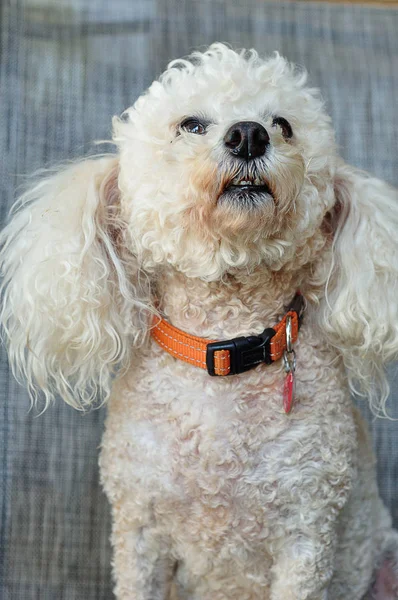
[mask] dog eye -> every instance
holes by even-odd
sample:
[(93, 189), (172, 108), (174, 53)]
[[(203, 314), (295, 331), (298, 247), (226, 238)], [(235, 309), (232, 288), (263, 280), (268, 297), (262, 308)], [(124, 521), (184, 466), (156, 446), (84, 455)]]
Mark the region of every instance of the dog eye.
[(282, 133), (285, 138), (288, 139), (292, 138), (293, 134), (293, 132), (292, 128), (290, 124), (285, 118), (281, 117), (274, 117), (272, 123), (273, 127), (278, 126), (282, 129)]
[(187, 118), (181, 123), (180, 128), (189, 133), (197, 134), (198, 135), (202, 135), (206, 133), (206, 125), (195, 118)]

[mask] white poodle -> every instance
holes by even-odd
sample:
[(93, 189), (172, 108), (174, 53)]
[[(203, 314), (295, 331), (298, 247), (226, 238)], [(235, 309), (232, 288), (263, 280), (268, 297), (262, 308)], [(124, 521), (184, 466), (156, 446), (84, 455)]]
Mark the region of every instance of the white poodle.
[(103, 485), (112, 507), (115, 593), (122, 600), (349, 600), (398, 598), (398, 536), (377, 493), (373, 456), (362, 419), (350, 400), (350, 389), (369, 398), (374, 413), (384, 413), (388, 389), (383, 365), (398, 355), (398, 205), (396, 192), (384, 183), (345, 164), (337, 155), (331, 124), (317, 90), (305, 87), (306, 75), (277, 54), (263, 61), (254, 51), (237, 53), (218, 43), (206, 51), (172, 63), (166, 71), (134, 105), (112, 123), (117, 154), (84, 161), (46, 175), (22, 197), (2, 237), (3, 302), (1, 318), (15, 375), (27, 382), (33, 400), (41, 390), (47, 405), (56, 393), (75, 408), (86, 409), (99, 397), (110, 402), (100, 462)]

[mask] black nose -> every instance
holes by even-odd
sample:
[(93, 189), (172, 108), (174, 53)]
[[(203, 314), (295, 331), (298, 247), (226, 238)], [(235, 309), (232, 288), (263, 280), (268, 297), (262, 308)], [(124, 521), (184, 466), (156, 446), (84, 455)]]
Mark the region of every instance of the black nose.
[(250, 160), (265, 154), (270, 141), (269, 135), (263, 126), (258, 123), (250, 121), (244, 121), (233, 124), (228, 130), (224, 138), (225, 145), (230, 151), (234, 155), (246, 160)]

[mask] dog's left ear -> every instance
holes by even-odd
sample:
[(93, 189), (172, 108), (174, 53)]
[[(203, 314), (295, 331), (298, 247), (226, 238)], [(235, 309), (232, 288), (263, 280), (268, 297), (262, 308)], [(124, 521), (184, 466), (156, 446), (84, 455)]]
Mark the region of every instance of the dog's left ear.
[(374, 411), (383, 413), (389, 390), (384, 370), (385, 364), (398, 356), (398, 192), (382, 181), (342, 163), (337, 167), (334, 184), (336, 201), (333, 218), (328, 221), (333, 224), (333, 256), (324, 301), (321, 306), (320, 323), (330, 342), (342, 353), (352, 389), (358, 393), (367, 396)]

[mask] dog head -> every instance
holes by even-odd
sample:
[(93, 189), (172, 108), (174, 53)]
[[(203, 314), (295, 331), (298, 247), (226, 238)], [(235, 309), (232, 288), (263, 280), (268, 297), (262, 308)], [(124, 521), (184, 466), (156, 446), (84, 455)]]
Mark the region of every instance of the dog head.
[(301, 253), (318, 232), (324, 216), (334, 203), (333, 176), (335, 165), (334, 140), (329, 118), (325, 113), (317, 91), (305, 87), (306, 75), (277, 54), (267, 60), (261, 60), (254, 51), (237, 53), (221, 44), (214, 44), (205, 54), (194, 53), (189, 60), (174, 61), (160, 79), (119, 119), (114, 119), (114, 138), (120, 153), (119, 184), (125, 217), (129, 224), (135, 252), (140, 256), (144, 268), (150, 270), (162, 264), (171, 264), (187, 275), (209, 279), (220, 279), (224, 273), (243, 268), (250, 269), (261, 263), (272, 269), (279, 269), (294, 257), (297, 265)]
[(396, 294), (398, 275), (398, 204), (396, 192), (386, 184), (344, 164), (336, 155), (333, 132), (317, 91), (305, 87), (306, 75), (277, 55), (262, 61), (254, 51), (237, 53), (218, 43), (202, 54), (195, 53), (187, 60), (175, 61), (138, 101), (113, 123), (118, 155), (78, 163), (45, 176), (20, 199), (15, 215), (0, 237), (3, 286), (1, 321), (9, 346), (10, 359), (17, 377), (27, 380), (32, 397), (42, 389), (48, 402), (57, 391), (69, 403), (80, 408), (91, 404), (100, 389), (105, 399), (109, 394), (113, 371), (130, 365), (133, 347), (146, 337), (152, 303), (150, 283), (160, 269), (173, 268), (190, 277), (222, 282), (224, 275), (261, 268), (271, 271), (302, 270), (312, 321), (318, 326), (320, 335), (337, 348), (344, 360), (351, 385), (367, 395), (374, 409), (382, 407), (388, 392), (383, 365), (398, 354), (398, 320)]

